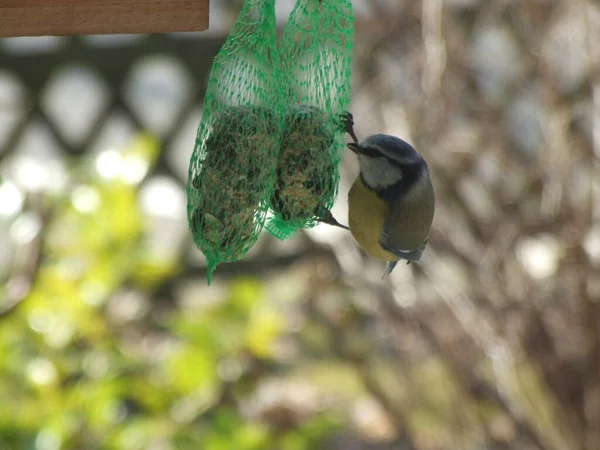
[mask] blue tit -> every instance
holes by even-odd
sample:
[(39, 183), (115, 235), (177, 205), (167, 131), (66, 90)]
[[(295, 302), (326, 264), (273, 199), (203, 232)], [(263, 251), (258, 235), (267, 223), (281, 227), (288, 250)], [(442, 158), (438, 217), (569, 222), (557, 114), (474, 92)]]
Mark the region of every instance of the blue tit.
[(419, 260), (427, 244), (430, 228), (433, 221), (435, 205), (435, 196), (427, 164), (418, 152), (408, 143), (396, 137), (382, 134), (372, 135), (359, 142), (349, 128), (355, 142), (346, 145), (358, 156), (360, 173), (349, 191), (349, 228), (355, 240), (370, 256), (388, 262), (383, 277), (390, 274), (400, 259), (407, 260), (407, 264)]

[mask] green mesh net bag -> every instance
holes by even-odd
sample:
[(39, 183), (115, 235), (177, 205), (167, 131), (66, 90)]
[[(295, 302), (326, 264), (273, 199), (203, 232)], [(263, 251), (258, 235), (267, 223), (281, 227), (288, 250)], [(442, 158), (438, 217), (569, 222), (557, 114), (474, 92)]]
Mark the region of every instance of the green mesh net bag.
[(195, 146), (190, 163), (187, 188), (187, 216), (194, 242), (206, 257), (208, 268), (207, 281), (209, 285), (213, 273), (219, 263), (238, 261), (254, 245), (264, 225), (268, 210), (268, 200), (272, 194), (279, 148), (280, 123), (280, 75), (277, 70), (279, 63), (276, 45), (275, 0), (246, 0), (237, 20), (227, 40), (213, 61), (204, 102), (203, 116), (199, 126)]
[(351, 76), (354, 30), (354, 17), (351, 0), (298, 0), (284, 29), (279, 48), (281, 61), (283, 106), (282, 130), (274, 194), (270, 197), (273, 217), (266, 226), (270, 233), (282, 240), (294, 236), (299, 228), (309, 228), (330, 216), (330, 210), (336, 198), (339, 179), (339, 166), (344, 147), (344, 128), (341, 117), (348, 109), (351, 101)]

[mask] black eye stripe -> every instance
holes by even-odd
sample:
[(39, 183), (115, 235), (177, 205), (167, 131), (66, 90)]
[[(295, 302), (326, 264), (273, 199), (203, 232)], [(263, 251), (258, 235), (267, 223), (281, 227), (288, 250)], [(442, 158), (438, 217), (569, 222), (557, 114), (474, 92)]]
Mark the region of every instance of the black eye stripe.
[(379, 151), (371, 147), (361, 147), (360, 153), (366, 156), (374, 158), (381, 157), (386, 157)]
[(360, 148), (360, 153), (368, 157), (375, 158), (384, 158), (391, 164), (397, 167), (403, 168), (404, 167), (411, 166), (421, 163), (417, 160), (410, 159), (403, 162), (394, 159), (389, 157), (385, 154), (375, 147), (366, 146)]

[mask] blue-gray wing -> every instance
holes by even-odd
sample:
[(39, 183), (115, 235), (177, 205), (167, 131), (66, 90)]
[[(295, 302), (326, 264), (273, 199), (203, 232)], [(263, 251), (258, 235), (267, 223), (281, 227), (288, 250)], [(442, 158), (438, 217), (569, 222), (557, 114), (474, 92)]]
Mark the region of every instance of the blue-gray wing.
[(394, 244), (393, 240), (391, 240), (389, 233), (385, 232), (386, 227), (384, 224), (384, 232), (380, 240), (380, 244), (382, 248), (398, 257), (398, 258), (406, 260), (410, 263), (412, 261), (417, 261), (421, 258), (422, 254), (425, 249), (427, 242), (427, 236), (418, 246), (414, 247), (407, 248), (398, 244)]
[(390, 213), (385, 220), (380, 240), (380, 244), (383, 248), (401, 259), (409, 261), (418, 261), (425, 249), (432, 220), (433, 211), (426, 207), (421, 209), (420, 207), (428, 205), (420, 205), (416, 207), (405, 204), (400, 204), (391, 208)]
[[(399, 258), (410, 262), (419, 260), (426, 247), (435, 209), (435, 196), (432, 184), (427, 171), (424, 176), (414, 185), (402, 194), (397, 202), (390, 205), (389, 211), (384, 223), (379, 243), (381, 247)], [(393, 266), (388, 268), (388, 273), (393, 270)]]

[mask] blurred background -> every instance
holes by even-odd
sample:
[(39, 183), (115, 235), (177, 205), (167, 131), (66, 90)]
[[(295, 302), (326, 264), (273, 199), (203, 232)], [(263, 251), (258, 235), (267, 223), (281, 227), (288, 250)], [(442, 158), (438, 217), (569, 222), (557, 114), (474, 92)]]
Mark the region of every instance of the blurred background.
[[(242, 1), (212, 1), (209, 31), (202, 33), (1, 39), (0, 50), (0, 449), (229, 450), (481, 450), (520, 449), (561, 450), (600, 449), (600, 6), (592, 0), (355, 0), (356, 26), (352, 108), (359, 137), (378, 132), (393, 133), (413, 143), (429, 162), (439, 204), (428, 248), (419, 264), (398, 266), (388, 281), (379, 279), (385, 264), (365, 257), (347, 232), (322, 225), (281, 243), (265, 232), (244, 261), (220, 266), (208, 289), (204, 257), (194, 246), (187, 229), (184, 188), (211, 60), (224, 42)], [(333, 215), (347, 223), (346, 194), (358, 168), (352, 154), (344, 154), (340, 192)], [(294, 2), (278, 0), (279, 25), (283, 27)]]

